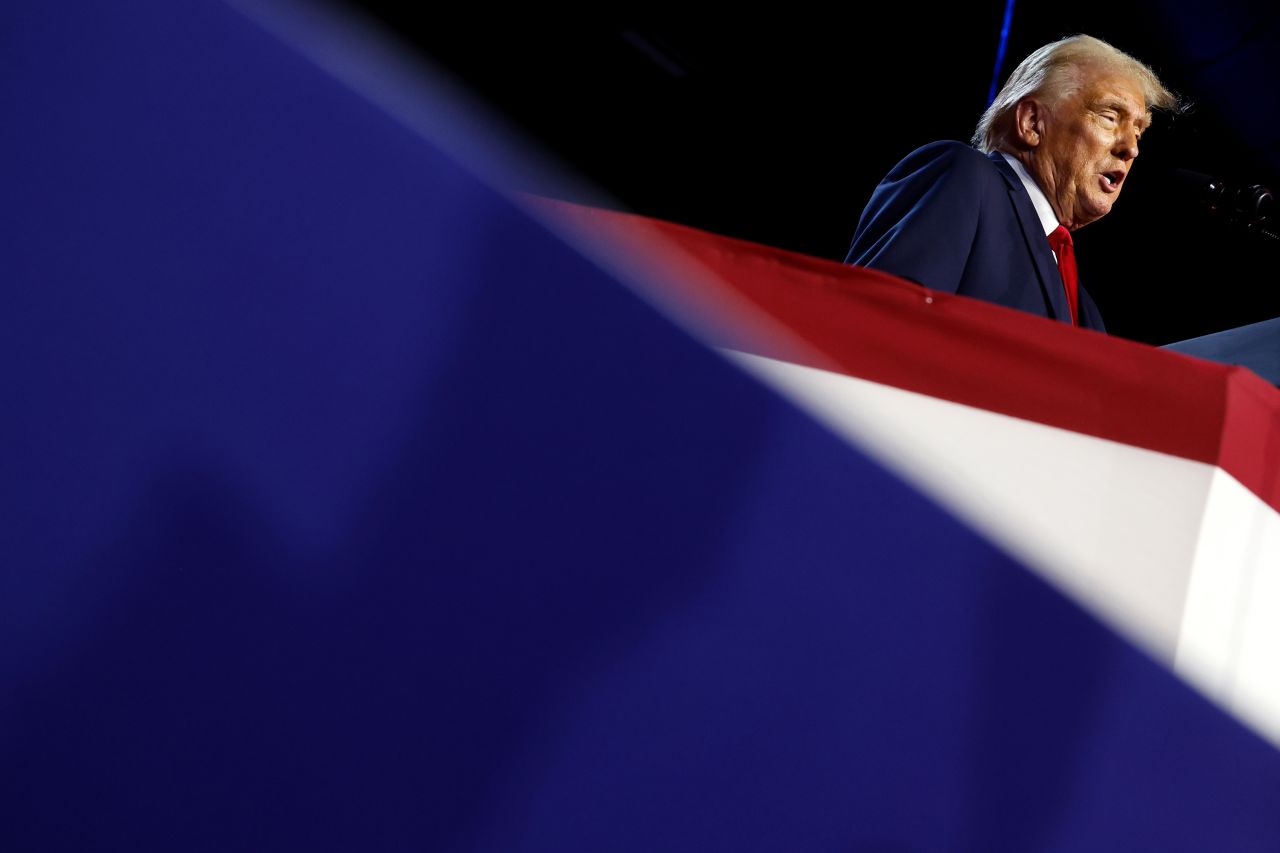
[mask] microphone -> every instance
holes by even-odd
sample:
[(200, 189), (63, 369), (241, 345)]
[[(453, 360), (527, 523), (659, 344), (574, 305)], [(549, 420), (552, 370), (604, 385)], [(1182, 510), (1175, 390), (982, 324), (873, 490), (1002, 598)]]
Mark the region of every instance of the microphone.
[(1181, 194), (1215, 215), (1224, 216), (1231, 222), (1242, 225), (1250, 230), (1257, 228), (1263, 235), (1276, 239), (1280, 238), (1268, 229), (1260, 228), (1264, 222), (1269, 225), (1275, 206), (1274, 196), (1270, 190), (1260, 184), (1234, 188), (1214, 177), (1186, 169), (1174, 169), (1173, 182)]

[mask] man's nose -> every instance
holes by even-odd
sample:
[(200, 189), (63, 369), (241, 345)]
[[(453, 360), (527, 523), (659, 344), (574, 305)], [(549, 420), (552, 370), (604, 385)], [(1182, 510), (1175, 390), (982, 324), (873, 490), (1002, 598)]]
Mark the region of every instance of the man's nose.
[(1113, 150), (1113, 154), (1122, 160), (1128, 161), (1137, 157), (1139, 152), (1138, 143), (1138, 136), (1136, 130), (1129, 129), (1121, 133), (1117, 139), (1116, 144)]

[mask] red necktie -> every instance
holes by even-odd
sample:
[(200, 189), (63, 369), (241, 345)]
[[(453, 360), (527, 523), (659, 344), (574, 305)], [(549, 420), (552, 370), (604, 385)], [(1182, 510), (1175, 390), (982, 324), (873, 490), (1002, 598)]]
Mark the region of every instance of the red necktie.
[(1065, 226), (1060, 225), (1048, 235), (1049, 244), (1057, 256), (1057, 262), (1066, 293), (1073, 326), (1078, 324), (1077, 316), (1078, 310), (1078, 279), (1071, 235)]

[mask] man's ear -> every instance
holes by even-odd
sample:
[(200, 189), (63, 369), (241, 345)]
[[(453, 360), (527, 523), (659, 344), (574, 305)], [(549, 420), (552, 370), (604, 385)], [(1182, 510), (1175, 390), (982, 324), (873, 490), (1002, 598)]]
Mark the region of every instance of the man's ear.
[(1043, 140), (1045, 106), (1033, 98), (1025, 98), (1016, 104), (1014, 117), (1015, 123), (1015, 133), (1020, 142), (1027, 148), (1036, 148)]

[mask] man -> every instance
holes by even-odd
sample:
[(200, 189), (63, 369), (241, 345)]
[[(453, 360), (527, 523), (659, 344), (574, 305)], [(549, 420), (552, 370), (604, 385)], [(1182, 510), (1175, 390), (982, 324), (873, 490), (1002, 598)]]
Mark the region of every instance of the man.
[(970, 147), (957, 142), (931, 143), (907, 156), (877, 187), (861, 218), (846, 262), (881, 269), (935, 289), (967, 295), (1100, 331), (1104, 329), (1097, 307), (1077, 281), (1070, 232), (1104, 216), (1115, 203), (1139, 150), (1139, 140), (1151, 122), (1150, 109), (1173, 109), (1177, 100), (1147, 66), (1095, 37), (1078, 35), (1041, 47), (1019, 65), (980, 120)]

